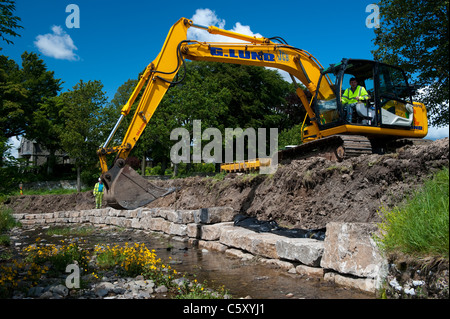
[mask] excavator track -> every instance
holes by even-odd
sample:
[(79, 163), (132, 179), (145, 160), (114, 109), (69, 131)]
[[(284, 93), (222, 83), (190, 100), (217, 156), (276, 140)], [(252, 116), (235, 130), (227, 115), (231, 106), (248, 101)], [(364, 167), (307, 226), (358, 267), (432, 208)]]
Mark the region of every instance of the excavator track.
[(372, 154), (372, 146), (370, 141), (367, 137), (356, 135), (335, 135), (333, 136), (327, 137), (302, 144), (298, 146), (284, 150), (278, 152), (278, 159), (279, 163), (286, 164), (293, 160), (305, 159), (314, 156), (323, 157), (333, 161), (341, 161), (353, 157), (357, 157), (366, 154)]

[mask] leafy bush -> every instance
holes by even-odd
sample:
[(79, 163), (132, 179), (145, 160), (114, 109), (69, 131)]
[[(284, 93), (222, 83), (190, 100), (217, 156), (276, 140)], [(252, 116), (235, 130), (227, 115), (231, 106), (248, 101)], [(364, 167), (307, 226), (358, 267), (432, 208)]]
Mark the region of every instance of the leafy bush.
[(3, 204), (0, 204), (0, 232), (3, 232), (13, 227), (20, 225), (12, 216), (12, 210), (4, 207)]

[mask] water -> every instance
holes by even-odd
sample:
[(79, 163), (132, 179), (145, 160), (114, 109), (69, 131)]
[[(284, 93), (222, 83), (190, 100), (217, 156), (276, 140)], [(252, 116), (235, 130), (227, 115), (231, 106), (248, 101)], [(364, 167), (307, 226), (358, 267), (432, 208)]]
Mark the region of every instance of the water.
[[(155, 249), (157, 256), (179, 272), (186, 273), (187, 277), (196, 279), (200, 282), (207, 281), (210, 288), (217, 288), (223, 286), (232, 294), (233, 298), (244, 298), (249, 296), (254, 299), (284, 299), (288, 298), (315, 299), (369, 299), (375, 297), (371, 294), (364, 293), (356, 290), (340, 287), (322, 280), (302, 277), (298, 275), (288, 273), (284, 270), (271, 268), (267, 265), (263, 265), (254, 260), (244, 262), (239, 259), (230, 257), (223, 253), (196, 248), (188, 243), (163, 235), (136, 230), (121, 229), (110, 226), (102, 228), (89, 226), (90, 231), (88, 235), (47, 235), (48, 229), (38, 228), (27, 230), (21, 230), (20, 234), (12, 236), (13, 244), (20, 242), (22, 247), (36, 243), (36, 237), (41, 243), (60, 244), (62, 239), (67, 243), (71, 241), (78, 241), (80, 246), (84, 248), (92, 247), (96, 244), (105, 244), (144, 243), (150, 249)], [(74, 230), (80, 226), (73, 226)]]

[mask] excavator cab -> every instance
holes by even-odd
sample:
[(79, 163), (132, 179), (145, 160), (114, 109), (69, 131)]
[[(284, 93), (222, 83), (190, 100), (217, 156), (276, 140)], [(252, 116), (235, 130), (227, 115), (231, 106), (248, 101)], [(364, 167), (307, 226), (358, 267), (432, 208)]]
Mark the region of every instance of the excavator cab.
[[(414, 129), (414, 116), (416, 112), (412, 97), (414, 93), (413, 87), (409, 85), (405, 73), (399, 68), (375, 61), (367, 60), (344, 59), (339, 63), (331, 66), (323, 71), (319, 80), (319, 87), (323, 81), (328, 81), (334, 91), (334, 95), (324, 99), (317, 93), (313, 102), (313, 108), (318, 118), (318, 123), (320, 131), (344, 125), (349, 125), (386, 128), (402, 130), (409, 129)], [(370, 98), (355, 105), (352, 124), (345, 121), (346, 105), (342, 102), (342, 97), (349, 84), (351, 78), (356, 78), (359, 85), (365, 88)]]

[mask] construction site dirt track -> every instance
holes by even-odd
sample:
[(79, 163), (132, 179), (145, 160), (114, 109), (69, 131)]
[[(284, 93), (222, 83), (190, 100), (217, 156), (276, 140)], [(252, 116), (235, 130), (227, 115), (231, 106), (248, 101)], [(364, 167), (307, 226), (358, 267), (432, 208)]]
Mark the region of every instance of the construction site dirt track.
[[(406, 197), (423, 184), (424, 180), (440, 169), (449, 166), (449, 139), (445, 138), (421, 145), (405, 146), (395, 153), (380, 155), (364, 155), (339, 162), (332, 162), (322, 158), (314, 157), (305, 160), (293, 161), (288, 165), (280, 165), (273, 175), (245, 174), (229, 174), (223, 179), (208, 177), (192, 177), (181, 179), (151, 181), (159, 187), (176, 187), (177, 191), (151, 203), (146, 207), (169, 207), (179, 209), (194, 209), (219, 206), (232, 206), (236, 211), (264, 220), (276, 220), (280, 225), (311, 229), (325, 227), (327, 223), (332, 221), (355, 222), (375, 222), (380, 221), (379, 211), (381, 207), (389, 208), (402, 202)], [(95, 205), (92, 191), (68, 195), (18, 196), (11, 197), (6, 204), (15, 213), (45, 213), (57, 211), (92, 209)]]

